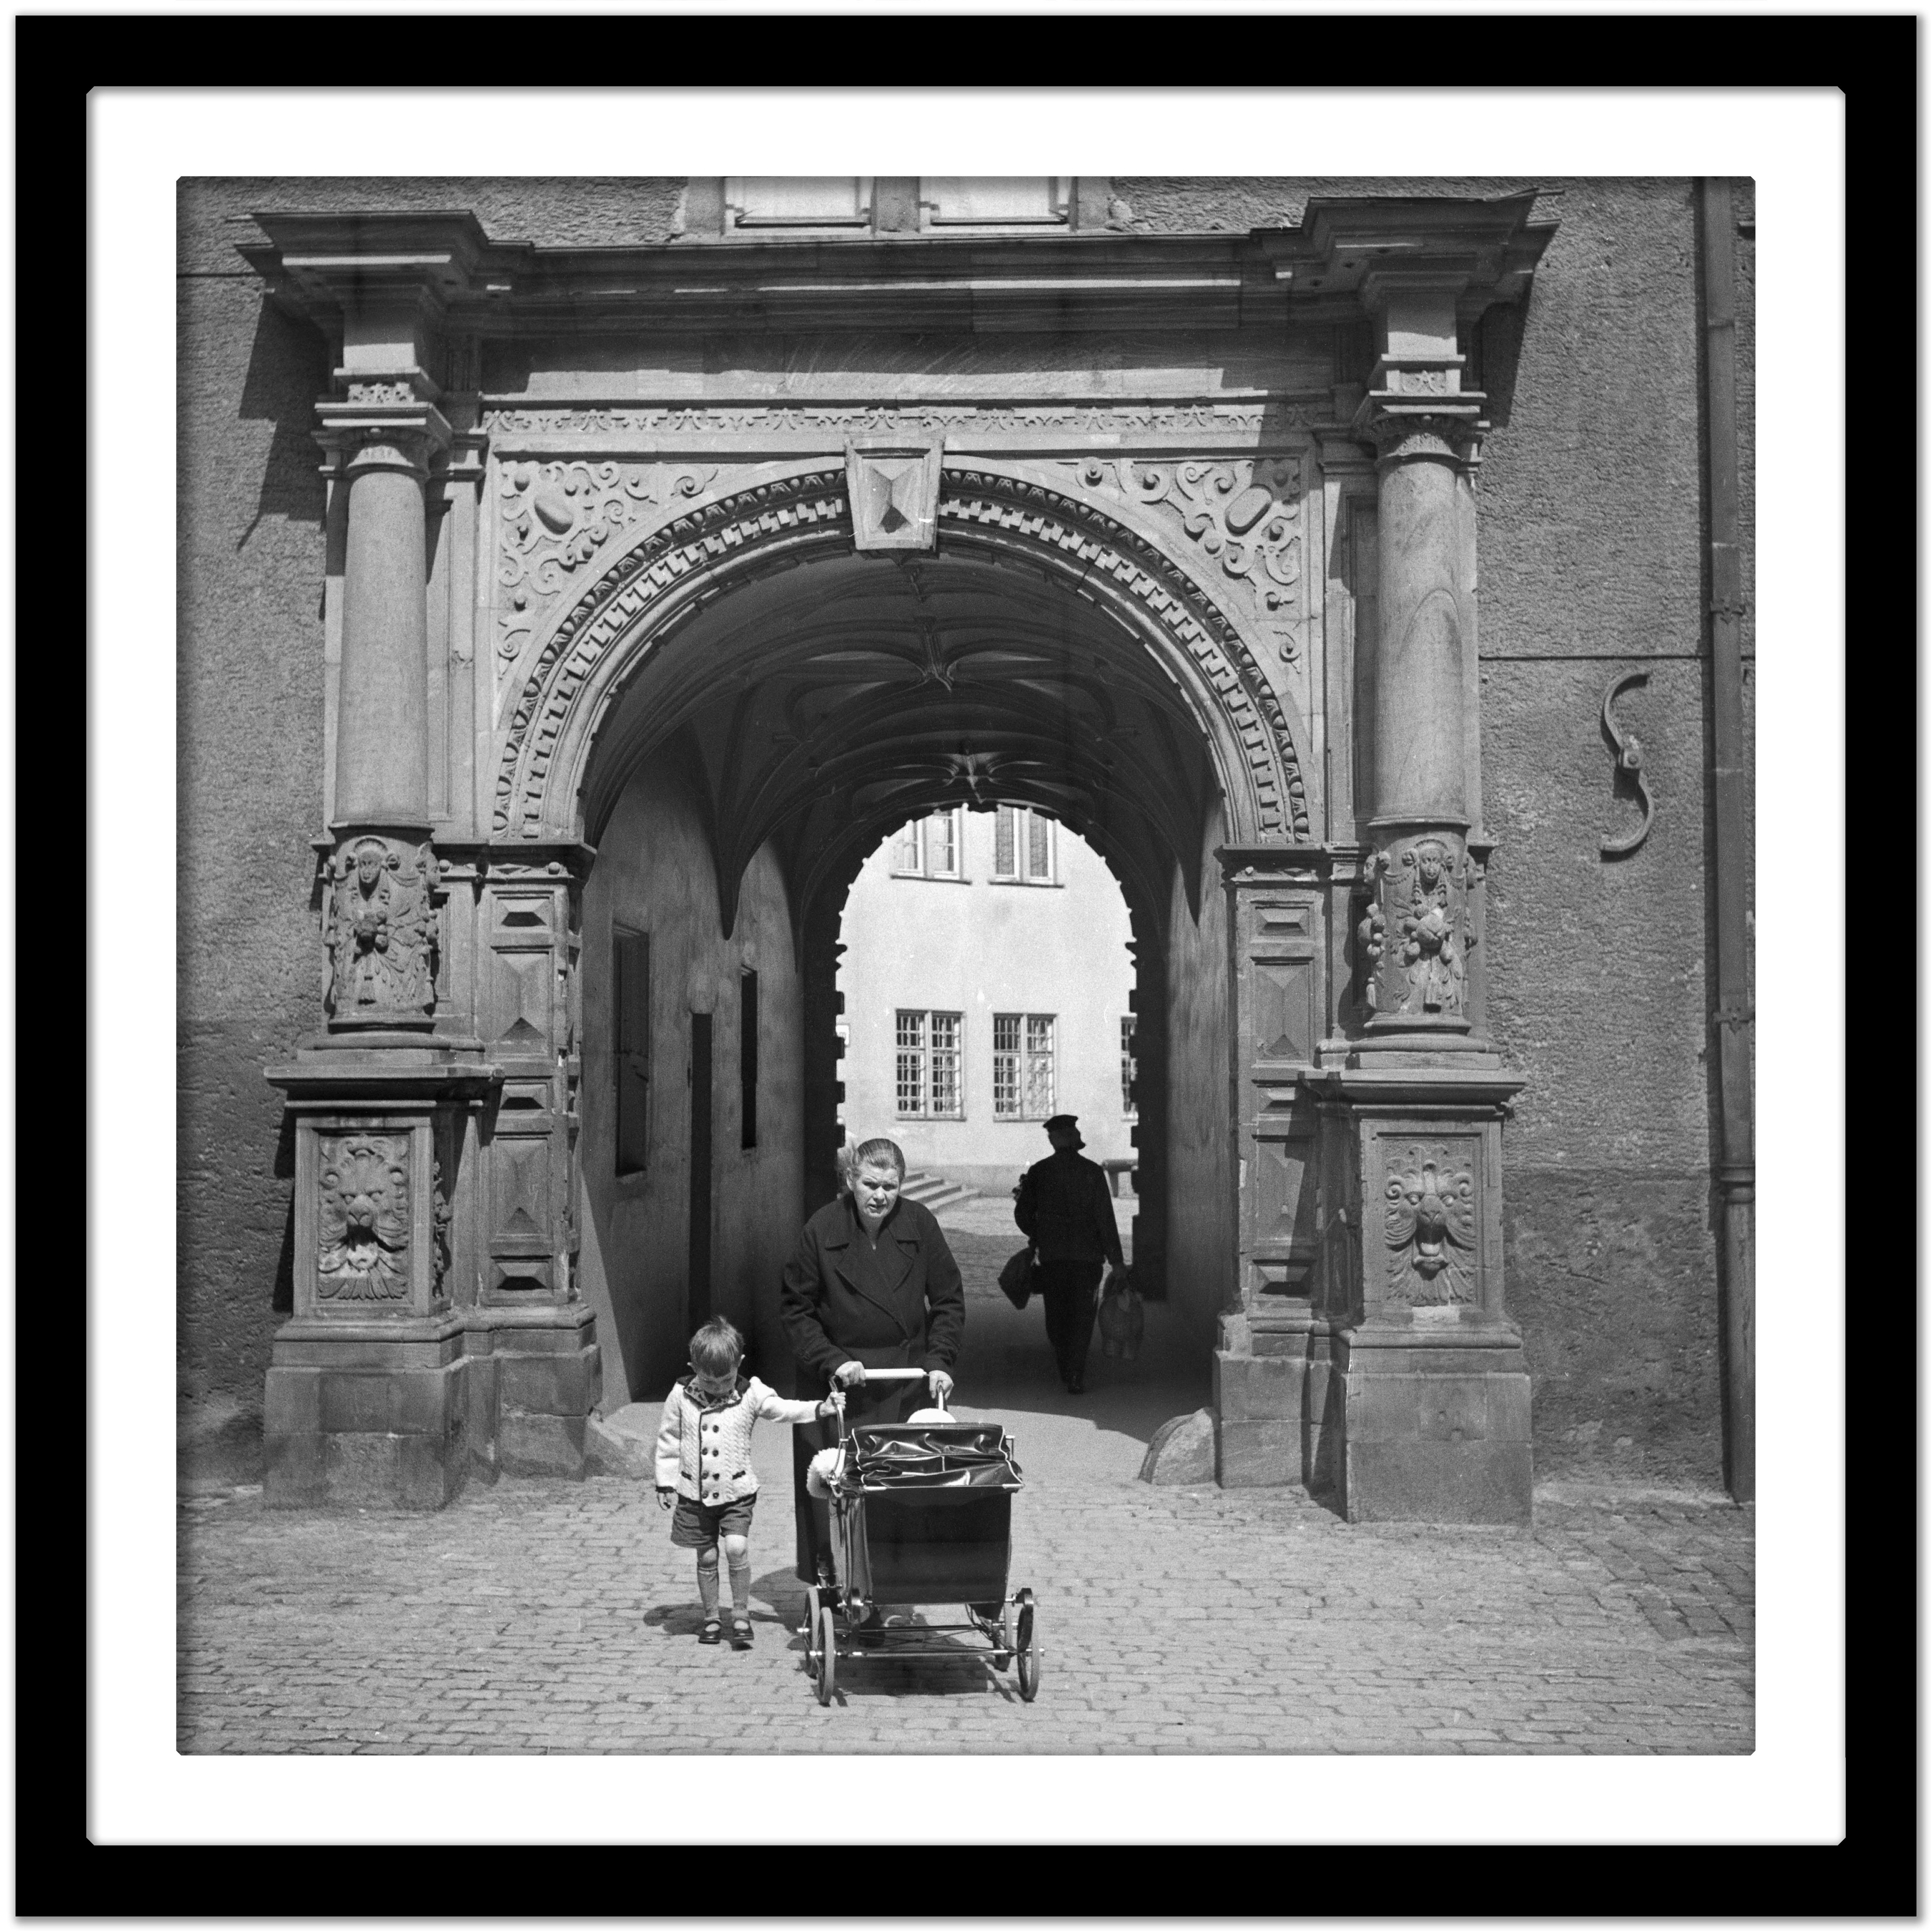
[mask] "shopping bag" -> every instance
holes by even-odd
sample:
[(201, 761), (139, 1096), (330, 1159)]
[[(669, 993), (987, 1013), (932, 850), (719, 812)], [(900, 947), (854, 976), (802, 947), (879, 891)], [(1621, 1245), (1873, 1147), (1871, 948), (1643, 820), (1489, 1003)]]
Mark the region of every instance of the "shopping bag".
[(1035, 1255), (1030, 1246), (1015, 1253), (1001, 1269), (998, 1281), (1002, 1292), (1016, 1309), (1024, 1310), (1032, 1292)]
[(1145, 1324), (1143, 1304), (1128, 1271), (1120, 1269), (1111, 1274), (1100, 1305), (1098, 1319), (1104, 1356), (1130, 1360), (1135, 1359)]

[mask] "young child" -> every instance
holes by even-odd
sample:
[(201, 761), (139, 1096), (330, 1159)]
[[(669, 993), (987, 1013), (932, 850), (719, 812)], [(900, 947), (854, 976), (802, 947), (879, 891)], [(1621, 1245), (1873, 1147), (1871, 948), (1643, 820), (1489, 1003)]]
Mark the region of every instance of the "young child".
[(749, 1616), (748, 1537), (759, 1481), (751, 1468), (751, 1431), (760, 1418), (799, 1424), (833, 1412), (833, 1403), (782, 1399), (760, 1381), (740, 1376), (743, 1338), (728, 1320), (716, 1316), (693, 1335), (689, 1347), (692, 1373), (674, 1386), (663, 1408), (656, 1450), (656, 1482), (660, 1507), (675, 1509), (671, 1534), (674, 1546), (695, 1550), (704, 1618), (699, 1641), (712, 1646), (720, 1640), (718, 1543), (722, 1538), (732, 1591), (731, 1641), (734, 1648), (748, 1648), (754, 1635)]

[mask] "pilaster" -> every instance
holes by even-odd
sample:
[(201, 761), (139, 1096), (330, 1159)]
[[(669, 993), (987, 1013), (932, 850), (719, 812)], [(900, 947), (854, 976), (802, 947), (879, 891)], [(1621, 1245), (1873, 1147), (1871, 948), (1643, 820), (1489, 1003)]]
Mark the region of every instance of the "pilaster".
[(1518, 1089), (1484, 1036), (1480, 911), (1489, 842), (1480, 824), (1474, 474), (1485, 429), (1483, 395), (1464, 389), (1457, 328), (1466, 274), (1412, 267), (1368, 272), (1360, 292), (1374, 327), (1376, 359), (1352, 428), (1377, 453), (1376, 621), (1358, 688), (1370, 694), (1366, 854), (1349, 916), (1354, 944), (1354, 1037), (1330, 1041), (1306, 1088), (1317, 1116), (1322, 1190), (1317, 1302), (1333, 1327), (1325, 1402), (1309, 1441), (1310, 1482), (1350, 1517), (1525, 1522), (1532, 1513), (1531, 1386), (1519, 1334), (1504, 1308), (1501, 1223), (1502, 1125)]

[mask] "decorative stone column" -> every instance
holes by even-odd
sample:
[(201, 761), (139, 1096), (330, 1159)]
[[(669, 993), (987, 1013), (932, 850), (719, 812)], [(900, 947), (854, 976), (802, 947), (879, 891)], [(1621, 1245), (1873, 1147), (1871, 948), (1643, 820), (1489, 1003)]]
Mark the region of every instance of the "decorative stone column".
[(427, 803), (426, 485), (430, 458), (449, 447), (448, 425), (418, 388), (434, 388), (426, 379), (350, 382), (349, 400), (321, 404), (319, 437), (347, 495), (340, 670), (336, 725), (334, 848), (325, 902), (324, 940), (331, 957), (326, 1024), (334, 1033), (377, 1028), (424, 1031), (434, 1026), (438, 940), (433, 898), (438, 879)]
[(498, 1097), (501, 1077), (446, 990), (444, 894), (429, 806), (427, 534), (431, 470), (452, 440), (432, 376), (440, 257), (412, 262), (371, 250), (352, 226), (284, 265), (316, 303), (335, 304), (343, 358), (316, 432), (341, 505), (340, 659), (335, 700), (334, 779), (320, 925), (326, 963), (320, 1030), (266, 1076), (286, 1094), (296, 1138), (292, 1315), (275, 1337), (265, 1390), (265, 1491), (267, 1501), (436, 1507), (460, 1489), (472, 1456), (494, 1448), (494, 1404), (476, 1368), (467, 1304), (476, 1300), (476, 1120)]
[(1501, 1219), (1502, 1126), (1517, 1088), (1480, 1033), (1480, 861), (1490, 849), (1480, 828), (1474, 467), (1479, 455), (1484, 398), (1462, 388), (1456, 308), (1467, 278), (1455, 274), (1377, 270), (1364, 277), (1361, 296), (1376, 324), (1378, 357), (1354, 427), (1378, 450), (1378, 615), (1372, 671), (1370, 838), (1352, 936), (1365, 1029), (1348, 1052), (1310, 1079), (1320, 1120), (1322, 1256), (1317, 1301), (1336, 1324), (1330, 1397), (1310, 1450), (1310, 1478), (1351, 1517), (1526, 1522), (1531, 1514), (1530, 1386), (1519, 1334), (1503, 1307)]

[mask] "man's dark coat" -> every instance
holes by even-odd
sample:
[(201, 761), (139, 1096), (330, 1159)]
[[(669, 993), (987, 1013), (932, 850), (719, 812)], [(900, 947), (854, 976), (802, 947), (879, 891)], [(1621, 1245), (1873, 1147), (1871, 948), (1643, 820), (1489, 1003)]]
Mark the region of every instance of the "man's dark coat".
[(1118, 1268), (1124, 1262), (1111, 1190), (1104, 1169), (1072, 1150), (1062, 1148), (1027, 1170), (1014, 1211), (1016, 1224), (1036, 1246), (1040, 1261), (1111, 1262)]

